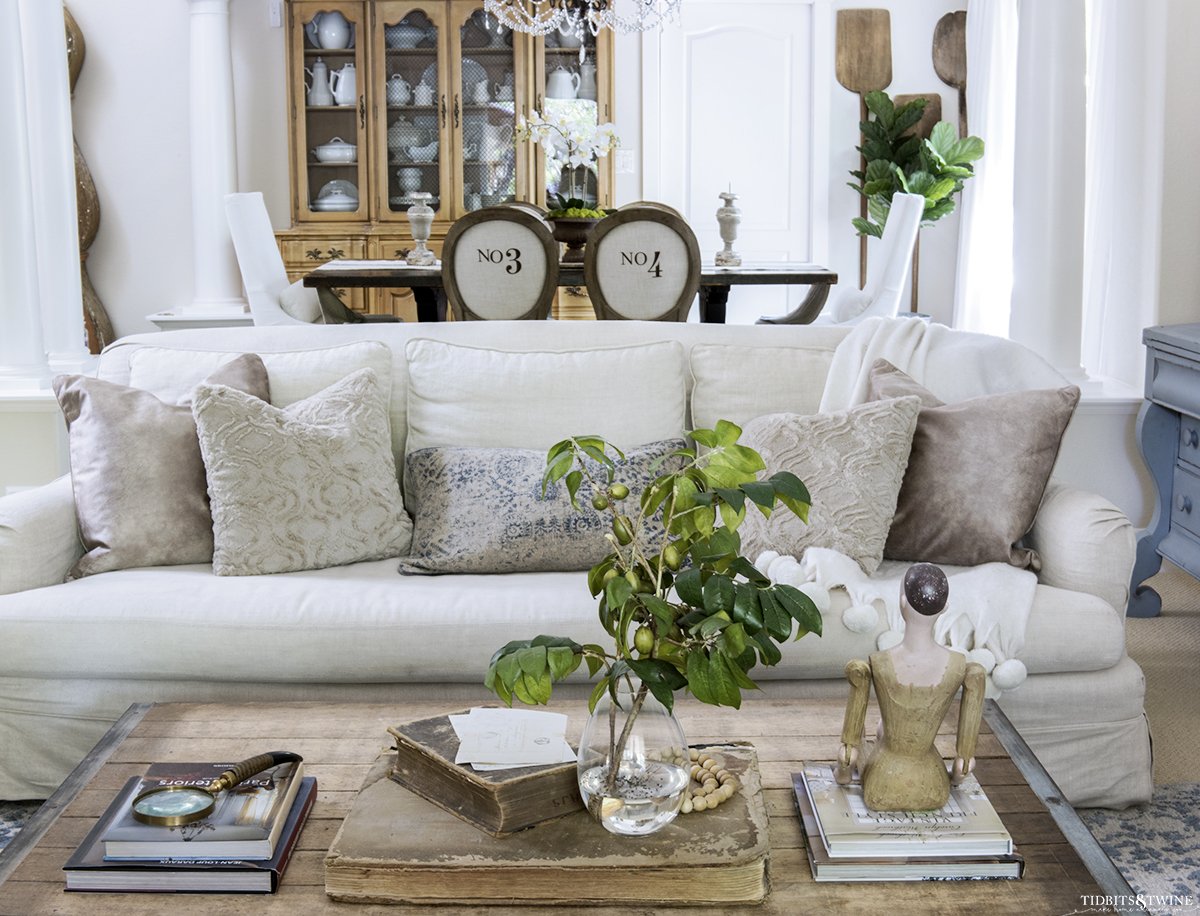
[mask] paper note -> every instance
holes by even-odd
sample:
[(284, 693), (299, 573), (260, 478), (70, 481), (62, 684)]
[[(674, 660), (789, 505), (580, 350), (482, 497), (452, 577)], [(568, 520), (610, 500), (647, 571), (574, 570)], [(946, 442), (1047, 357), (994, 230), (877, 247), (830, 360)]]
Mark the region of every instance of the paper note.
[(475, 708), (469, 715), (450, 716), (450, 721), (460, 741), (455, 763), (471, 763), (477, 769), (497, 769), (521, 766), (540, 765), (572, 761), (576, 757), (565, 740), (567, 717), (563, 714), (525, 710)]

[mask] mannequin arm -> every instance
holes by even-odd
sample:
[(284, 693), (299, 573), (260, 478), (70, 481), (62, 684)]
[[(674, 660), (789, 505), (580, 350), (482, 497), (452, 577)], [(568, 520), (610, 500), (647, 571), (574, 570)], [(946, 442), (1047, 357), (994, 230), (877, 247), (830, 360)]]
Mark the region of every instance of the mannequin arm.
[(970, 661), (966, 667), (960, 704), (957, 733), (956, 756), (951, 774), (952, 782), (957, 785), (974, 770), (975, 758), (974, 758), (981, 721), (984, 698), (986, 673), (981, 665)]
[(852, 660), (846, 664), (845, 674), (851, 688), (846, 708), (835, 776), (840, 785), (851, 782), (853, 770), (858, 760), (858, 753), (862, 740), (871, 681), (871, 669), (869, 661), (859, 660)]

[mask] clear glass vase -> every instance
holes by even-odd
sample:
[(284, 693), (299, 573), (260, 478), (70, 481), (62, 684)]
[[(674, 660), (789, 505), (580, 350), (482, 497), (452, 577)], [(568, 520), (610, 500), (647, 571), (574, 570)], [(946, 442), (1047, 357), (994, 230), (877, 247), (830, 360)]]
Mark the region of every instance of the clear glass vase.
[[(620, 679), (616, 703), (607, 691), (597, 704), (582, 733), (578, 758), (579, 787), (585, 806), (607, 831), (622, 835), (646, 835), (661, 829), (677, 817), (690, 781), (686, 738), (678, 720), (636, 680)], [(619, 761), (614, 773), (613, 760)]]

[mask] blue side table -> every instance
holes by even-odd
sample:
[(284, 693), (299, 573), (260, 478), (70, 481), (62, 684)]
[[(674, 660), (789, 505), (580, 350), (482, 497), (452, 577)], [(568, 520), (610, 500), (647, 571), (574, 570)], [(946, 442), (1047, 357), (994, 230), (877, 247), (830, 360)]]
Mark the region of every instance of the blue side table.
[(1147, 351), (1144, 403), (1137, 419), (1137, 435), (1141, 452), (1155, 483), (1158, 497), (1149, 526), (1138, 535), (1127, 614), (1132, 617), (1154, 617), (1161, 612), (1161, 597), (1151, 588), (1140, 584), (1159, 571), (1163, 557), (1200, 579), (1200, 324), (1149, 327), (1142, 335)]

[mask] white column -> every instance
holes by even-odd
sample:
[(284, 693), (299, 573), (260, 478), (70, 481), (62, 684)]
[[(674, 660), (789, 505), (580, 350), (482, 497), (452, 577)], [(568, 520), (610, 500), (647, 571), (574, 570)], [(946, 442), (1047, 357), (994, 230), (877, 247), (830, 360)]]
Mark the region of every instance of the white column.
[[(34, 207), (31, 183), (24, 67), (20, 29), (0, 29), (0, 100), (7, 115), (5, 129), (0, 130), (0, 174), (6, 176), (8, 184), (8, 202), (0, 211), (0, 293), (0, 391), (48, 386), (50, 374), (46, 359), (40, 316), (36, 248), (32, 234)], [(19, 15), (18, 0), (0, 0), (0, 19), (11, 23)]]
[(1083, 268), (1085, 111), (1085, 20), (1083, 0), (1037, 0), (1020, 5), (1020, 25), (1014, 195), (1014, 281), (1010, 337), (1035, 350), (1070, 378), (1083, 380), (1080, 358)]
[(194, 301), (182, 308), (183, 314), (241, 314), (247, 309), (241, 293), (241, 279), (225, 216), (224, 196), (238, 190), (229, 6), (229, 0), (190, 0), (190, 137), (194, 278)]
[(34, 212), (25, 229), (31, 231), (37, 266), (37, 296), (32, 300), (40, 309), (43, 339), (51, 369), (57, 372), (79, 372), (89, 361), (83, 318), (72, 127), (64, 18), (61, 4), (44, 0), (18, 0), (24, 71), (25, 117), (29, 155), (29, 184)]

